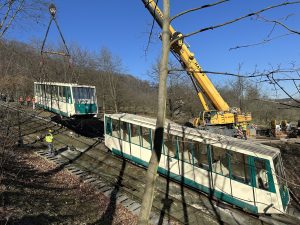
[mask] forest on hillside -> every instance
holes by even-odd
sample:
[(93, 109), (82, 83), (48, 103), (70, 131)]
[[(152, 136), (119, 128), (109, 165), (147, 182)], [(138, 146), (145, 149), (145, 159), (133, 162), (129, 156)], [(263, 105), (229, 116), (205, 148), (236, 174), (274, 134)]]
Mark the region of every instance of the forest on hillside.
[[(96, 86), (98, 101), (101, 111), (126, 112), (155, 116), (157, 109), (158, 75), (158, 63), (148, 70), (149, 76), (147, 80), (142, 80), (124, 72), (125, 65), (122, 64), (122, 59), (112, 54), (108, 48), (103, 48), (97, 53), (92, 53), (77, 46), (70, 46), (71, 61), (59, 56), (43, 57), (42, 58), (39, 51), (40, 47), (38, 43), (27, 44), (16, 41), (2, 39), (0, 43), (0, 93), (8, 95), (13, 99), (17, 99), (20, 96), (33, 95), (33, 81), (71, 82)], [(224, 85), (216, 87), (231, 107), (239, 107), (245, 112), (252, 112), (255, 123), (262, 124), (267, 124), (273, 119), (293, 121), (298, 121), (299, 110), (268, 102), (269, 96), (265, 93), (262, 85), (241, 77), (231, 78), (224, 76)], [(168, 80), (167, 118), (178, 122), (183, 123), (196, 116), (203, 110), (199, 100), (189, 77), (184, 71), (170, 73)], [(171, 61), (170, 67), (181, 67), (175, 62)]]

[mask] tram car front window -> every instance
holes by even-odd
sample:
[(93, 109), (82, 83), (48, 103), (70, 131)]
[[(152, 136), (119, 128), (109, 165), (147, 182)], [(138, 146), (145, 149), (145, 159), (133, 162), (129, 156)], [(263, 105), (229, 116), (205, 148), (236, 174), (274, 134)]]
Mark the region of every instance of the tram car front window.
[(97, 111), (95, 93), (95, 88), (87, 87), (72, 87), (73, 97), (75, 105), (75, 110), (77, 114), (87, 114), (94, 113)]
[(73, 93), (74, 99), (76, 103), (88, 103), (90, 104), (95, 103), (95, 93), (94, 88), (80, 87), (73, 87)]

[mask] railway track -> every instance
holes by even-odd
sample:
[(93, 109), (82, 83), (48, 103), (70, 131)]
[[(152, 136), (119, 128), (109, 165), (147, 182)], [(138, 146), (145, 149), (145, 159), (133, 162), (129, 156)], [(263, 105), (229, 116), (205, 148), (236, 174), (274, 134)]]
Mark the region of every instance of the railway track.
[[(106, 149), (103, 143), (98, 139), (94, 139), (78, 136), (68, 129), (53, 122), (46, 117), (38, 114), (11, 107), (10, 110), (19, 111), (25, 115), (24, 123), (21, 129), (22, 135), (27, 143), (33, 146), (38, 146), (37, 136), (42, 137), (41, 133), (50, 128), (55, 131), (56, 146), (59, 154), (55, 157), (51, 157), (46, 154), (44, 150), (36, 151), (41, 155), (51, 160), (75, 174), (81, 177), (86, 182), (90, 183), (117, 203), (124, 202), (125, 207), (132, 209), (133, 213), (138, 213), (141, 199), (143, 193), (144, 185), (145, 170), (117, 157), (113, 157)], [(170, 181), (160, 176), (157, 183), (156, 193), (154, 201), (154, 212), (152, 216), (152, 224), (167, 224), (170, 220), (175, 221), (181, 224), (217, 224), (221, 223), (230, 224), (299, 224), (299, 221), (289, 217), (276, 217), (264, 216), (258, 217), (233, 208), (228, 205), (215, 201), (200, 193)]]

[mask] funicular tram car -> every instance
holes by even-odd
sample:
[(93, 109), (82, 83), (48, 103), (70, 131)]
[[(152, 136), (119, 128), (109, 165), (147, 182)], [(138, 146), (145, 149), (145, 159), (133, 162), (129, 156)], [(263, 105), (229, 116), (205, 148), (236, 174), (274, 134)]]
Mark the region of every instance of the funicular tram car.
[[(211, 196), (220, 200), (239, 207), (246, 211), (257, 214), (263, 213), (272, 214), (270, 213), (279, 214), (286, 212), (287, 206), (289, 202), (289, 195), (279, 149), (226, 136), (211, 133), (197, 129), (181, 126), (172, 122), (166, 122), (164, 132), (164, 140), (161, 159), (158, 170), (159, 173), (168, 176), (177, 181), (206, 193)], [(156, 120), (152, 119), (130, 114), (105, 114), (105, 145), (115, 154), (125, 158), (137, 164), (147, 167), (151, 156), (151, 150), (153, 146), (153, 138)]]
[(55, 113), (65, 117), (85, 116), (89, 117), (94, 116), (98, 113), (98, 110), (95, 86), (81, 85), (70, 83), (34, 82), (34, 93), (36, 101), (36, 106)]

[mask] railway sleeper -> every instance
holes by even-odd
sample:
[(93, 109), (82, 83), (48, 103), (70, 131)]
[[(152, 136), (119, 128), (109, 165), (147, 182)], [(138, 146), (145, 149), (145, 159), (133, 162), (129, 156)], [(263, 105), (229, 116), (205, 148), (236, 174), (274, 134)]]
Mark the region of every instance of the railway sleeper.
[(84, 180), (86, 176), (87, 178), (88, 174), (89, 173), (84, 172), (78, 175), (80, 179)]
[(111, 195), (114, 191), (116, 189), (112, 188), (108, 190), (103, 192), (104, 195), (108, 197), (111, 197)]
[(135, 202), (136, 201), (134, 201), (129, 198), (128, 199), (122, 202), (121, 204), (125, 207), (127, 208)]
[(116, 203), (119, 204), (128, 199), (128, 196), (121, 194), (120, 194), (119, 198), (117, 194), (117, 199)]
[(76, 173), (75, 171), (74, 174), (78, 176), (84, 173), (83, 171), (79, 169)]
[(133, 212), (140, 208), (142, 206), (138, 203), (136, 202), (132, 202), (134, 203), (128, 206), (124, 206), (127, 208), (132, 212)]
[(102, 187), (97, 190), (101, 192), (103, 193), (108, 190), (113, 189), (111, 186), (108, 186), (106, 185)]
[(96, 184), (96, 188), (99, 190), (105, 186), (106, 186), (106, 183), (102, 182), (100, 182)]
[(73, 168), (68, 169), (70, 168), (67, 169), (73, 174), (76, 174), (74, 173), (79, 172), (79, 169)]
[(95, 181), (96, 179), (96, 178), (92, 176), (88, 176), (84, 178), (84, 182), (89, 183), (92, 181)]

